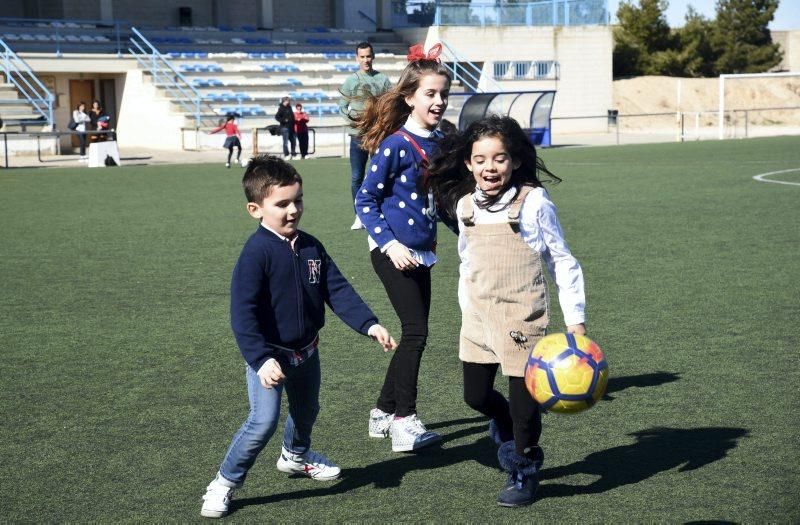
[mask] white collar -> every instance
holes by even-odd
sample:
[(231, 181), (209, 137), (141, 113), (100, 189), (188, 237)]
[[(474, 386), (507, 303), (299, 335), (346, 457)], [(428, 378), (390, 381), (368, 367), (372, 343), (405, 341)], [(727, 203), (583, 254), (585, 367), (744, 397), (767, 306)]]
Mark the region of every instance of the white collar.
[(432, 130), (428, 130), (420, 125), (409, 115), (403, 127), (413, 134), (425, 138), (429, 138), (434, 135), (436, 129)]
[(298, 238), (296, 234), (294, 238), (290, 239), (277, 232), (273, 229), (263, 223), (263, 222), (259, 224), (266, 229), (274, 234), (282, 240), (288, 242), (294, 245), (294, 241)]

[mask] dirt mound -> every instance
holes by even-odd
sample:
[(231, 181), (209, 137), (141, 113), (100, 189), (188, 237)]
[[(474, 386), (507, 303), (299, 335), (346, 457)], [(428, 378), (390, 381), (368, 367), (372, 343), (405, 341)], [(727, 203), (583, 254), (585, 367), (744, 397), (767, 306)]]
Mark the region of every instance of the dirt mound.
[[(716, 118), (719, 102), (719, 82), (717, 78), (702, 79), (655, 76), (645, 76), (631, 79), (619, 80), (613, 82), (613, 95), (614, 107), (623, 115), (662, 113), (708, 113), (700, 118), (711, 123)], [(800, 75), (784, 77), (725, 79), (725, 109), (734, 113), (726, 117), (730, 119), (742, 119), (746, 109), (749, 123), (763, 125), (800, 124)], [(636, 123), (645, 126), (647, 117), (635, 118)], [(768, 108), (797, 108), (793, 109), (772, 109)], [(656, 122), (664, 118), (654, 117)]]

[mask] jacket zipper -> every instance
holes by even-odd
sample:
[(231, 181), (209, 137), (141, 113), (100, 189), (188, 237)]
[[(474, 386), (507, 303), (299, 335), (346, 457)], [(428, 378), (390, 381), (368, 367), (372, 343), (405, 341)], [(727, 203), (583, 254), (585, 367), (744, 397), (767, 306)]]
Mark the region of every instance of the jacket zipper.
[(302, 292), (301, 273), (299, 263), (299, 254), (295, 252), (291, 245), (288, 245), (293, 257), (297, 303), (297, 311), (298, 327), (300, 332), (301, 338), (304, 334), (304, 321), (302, 304), (303, 306)]

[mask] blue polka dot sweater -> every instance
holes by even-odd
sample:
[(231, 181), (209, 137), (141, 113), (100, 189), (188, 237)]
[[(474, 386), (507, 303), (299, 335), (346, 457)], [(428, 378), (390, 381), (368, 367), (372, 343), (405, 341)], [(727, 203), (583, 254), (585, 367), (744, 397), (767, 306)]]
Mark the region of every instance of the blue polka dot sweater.
[[(364, 181), (356, 197), (356, 211), (368, 234), (382, 250), (390, 242), (397, 241), (414, 250), (432, 250), (436, 236), (436, 213), (427, 193), (422, 191), (422, 157), (405, 136), (393, 134), (382, 141), (377, 152), (375, 152), (368, 167)], [(419, 136), (404, 126), (401, 130), (411, 135), (429, 158), (437, 144), (433, 138)]]

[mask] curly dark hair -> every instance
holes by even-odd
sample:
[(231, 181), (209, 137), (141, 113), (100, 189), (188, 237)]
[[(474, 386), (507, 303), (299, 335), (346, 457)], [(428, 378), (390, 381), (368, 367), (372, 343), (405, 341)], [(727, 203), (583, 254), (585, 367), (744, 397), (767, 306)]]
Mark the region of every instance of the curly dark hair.
[(498, 137), (503, 143), (512, 160), (520, 165), (512, 172), (508, 185), (494, 196), (487, 196), (477, 203), (480, 208), (487, 208), (495, 204), (509, 187), (514, 186), (518, 190), (525, 185), (542, 188), (543, 182), (558, 183), (561, 179), (548, 170), (541, 158), (537, 156), (535, 146), (516, 120), (510, 117), (493, 115), (470, 124), (465, 131), (446, 135), (440, 143), (437, 151), (431, 159), (428, 174), (428, 188), (433, 191), (438, 209), (446, 219), (456, 221), (456, 206), (461, 197), (473, 193), (476, 183), (472, 173), (468, 170), (465, 163), (471, 158), (473, 143), (488, 137)]

